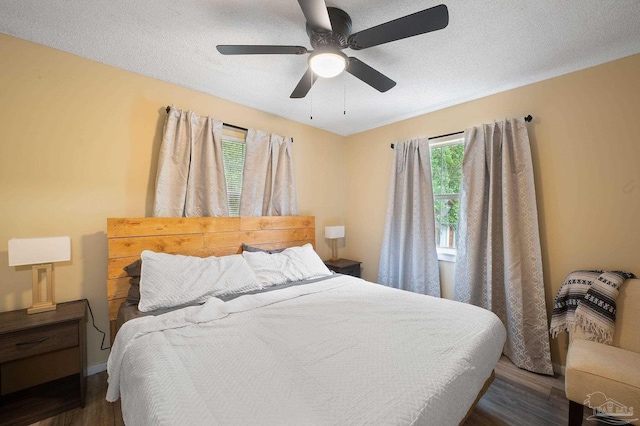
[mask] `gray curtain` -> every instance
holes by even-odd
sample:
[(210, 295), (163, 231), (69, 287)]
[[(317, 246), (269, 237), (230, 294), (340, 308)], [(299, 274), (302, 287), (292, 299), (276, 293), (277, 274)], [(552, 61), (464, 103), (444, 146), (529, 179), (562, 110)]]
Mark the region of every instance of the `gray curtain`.
[(486, 124), (465, 131), (465, 142), (457, 256), (455, 271), (455, 300), (480, 306), (492, 311), (501, 319), (507, 330), (504, 352), (518, 367), (542, 374), (553, 374), (550, 356), (537, 211), (532, 162), (528, 134), (524, 119), (520, 118)]
[(166, 119), (158, 162), (155, 199), (153, 209), (153, 216), (179, 217), (186, 216), (228, 216), (228, 205), (224, 172), (221, 140), (223, 123), (209, 117), (201, 117), (190, 111), (183, 111), (171, 107)]
[(396, 143), (394, 149), (394, 162), (392, 171), (378, 277), (378, 282), (385, 285), (418, 293), (440, 297), (439, 267), (436, 249), (435, 219), (429, 147), (428, 138)]
[(240, 205), (240, 216), (285, 216), (298, 214), (297, 197), (292, 156), (292, 142), (290, 138), (252, 129), (248, 129), (246, 143), (246, 149)]

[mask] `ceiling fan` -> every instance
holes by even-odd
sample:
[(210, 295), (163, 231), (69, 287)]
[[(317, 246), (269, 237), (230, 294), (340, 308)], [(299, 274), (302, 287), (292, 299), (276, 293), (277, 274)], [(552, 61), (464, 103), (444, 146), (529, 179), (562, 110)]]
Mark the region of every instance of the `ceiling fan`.
[(309, 66), (290, 96), (292, 98), (304, 98), (318, 77), (329, 78), (337, 76), (345, 70), (349, 73), (381, 92), (385, 92), (395, 86), (397, 83), (355, 57), (349, 57), (341, 51), (346, 48), (359, 50), (445, 28), (449, 20), (447, 7), (443, 4), (414, 13), (355, 33), (351, 33), (352, 21), (348, 14), (339, 8), (327, 7), (324, 0), (298, 0), (307, 22), (306, 29), (313, 51), (301, 46), (255, 45), (218, 45), (216, 50), (225, 55), (268, 54), (291, 54), (298, 55), (310, 53), (308, 60)]

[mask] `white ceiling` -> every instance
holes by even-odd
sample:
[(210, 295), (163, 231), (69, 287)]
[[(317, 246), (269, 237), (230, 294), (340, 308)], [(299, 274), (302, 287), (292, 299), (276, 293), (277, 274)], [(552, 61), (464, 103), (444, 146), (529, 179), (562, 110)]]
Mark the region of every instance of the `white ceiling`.
[[(330, 79), (319, 79), (305, 99), (289, 99), (290, 94), (306, 69), (306, 55), (223, 56), (214, 49), (217, 44), (254, 44), (301, 45), (310, 48), (303, 14), (296, 0), (227, 1), (223, 0), (1, 0), (0, 5), (0, 32), (45, 45), (120, 68), (209, 94), (342, 135), (352, 134), (509, 89), (613, 60), (640, 52), (640, 0), (444, 0), (449, 9), (450, 25), (443, 30), (359, 51), (346, 51), (398, 82), (395, 88), (381, 94), (349, 74)], [(327, 0), (327, 5), (341, 8), (351, 15), (354, 32), (440, 4), (437, 0)], [(346, 116), (343, 111), (346, 85)], [(190, 105), (176, 105), (188, 110)]]

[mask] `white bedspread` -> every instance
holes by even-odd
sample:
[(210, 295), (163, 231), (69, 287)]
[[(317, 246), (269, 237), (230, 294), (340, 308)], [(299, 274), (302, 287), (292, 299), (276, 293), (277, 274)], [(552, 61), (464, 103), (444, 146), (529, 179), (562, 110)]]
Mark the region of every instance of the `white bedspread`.
[(109, 383), (107, 399), (112, 402), (122, 395), (122, 410), (126, 425), (363, 425), (457, 425), (463, 418), (499, 359), (505, 339), (505, 330), (498, 318), (487, 310), (452, 301), (419, 295), (374, 284), (353, 277), (337, 276), (324, 281), (255, 295), (247, 295), (225, 302), (213, 298), (202, 306), (186, 308), (155, 317), (146, 317), (128, 321), (118, 332), (108, 363)]

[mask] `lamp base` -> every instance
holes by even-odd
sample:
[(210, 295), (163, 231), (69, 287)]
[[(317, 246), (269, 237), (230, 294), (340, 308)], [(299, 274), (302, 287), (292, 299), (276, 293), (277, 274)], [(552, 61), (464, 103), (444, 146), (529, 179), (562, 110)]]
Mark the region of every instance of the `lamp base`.
[(332, 249), (330, 261), (335, 261), (339, 260), (337, 244), (337, 239), (332, 239), (331, 242), (331, 247)]
[(54, 296), (54, 291), (53, 268), (52, 264), (40, 264), (32, 266), (32, 295), (33, 305), (27, 309), (27, 314), (32, 314), (55, 310), (56, 310), (56, 306)]
[(35, 304), (29, 308), (27, 310), (27, 314), (33, 314), (50, 311), (56, 310), (56, 304), (46, 303), (38, 303), (40, 304)]

